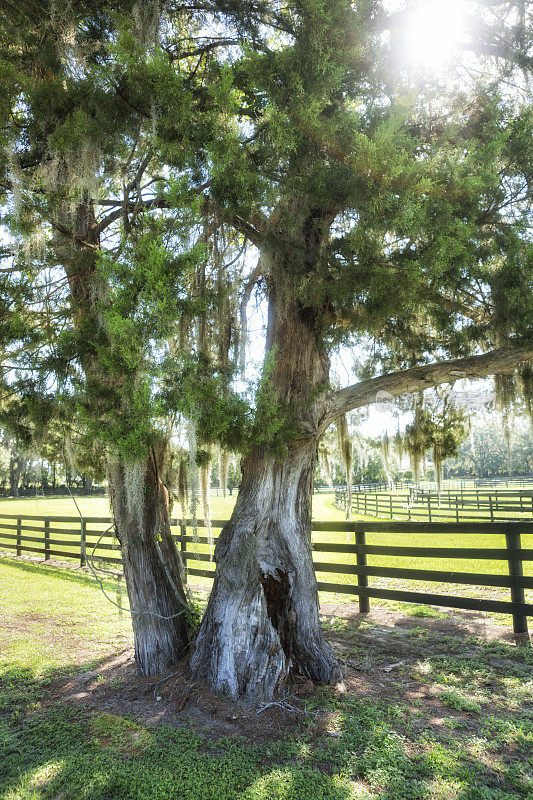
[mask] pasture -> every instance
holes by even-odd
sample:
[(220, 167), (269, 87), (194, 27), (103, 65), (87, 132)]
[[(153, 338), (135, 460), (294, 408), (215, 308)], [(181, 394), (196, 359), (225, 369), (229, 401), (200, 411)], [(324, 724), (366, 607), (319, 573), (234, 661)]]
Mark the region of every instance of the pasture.
[[(457, 611), (371, 598), (370, 614), (358, 614), (357, 597), (321, 592), (321, 622), (343, 665), (346, 690), (318, 689), (309, 681), (297, 678), (286, 697), (274, 704), (253, 705), (228, 701), (191, 682), (184, 661), (169, 675), (139, 679), (134, 670), (131, 625), (122, 580), (100, 571), (98, 583), (89, 570), (57, 554), (46, 564), (39, 554), (0, 556), (0, 730), (0, 800), (133, 800), (159, 798), (277, 800), (527, 800), (532, 790), (533, 719), (532, 715), (533, 655), (530, 647), (518, 647), (512, 638), (511, 616), (477, 611)], [(55, 540), (73, 541), (76, 508), (70, 498), (1, 501), (0, 513), (23, 517), (71, 517), (73, 522), (52, 522)], [(441, 535), (429, 543), (427, 534), (388, 533), (367, 533), (367, 541), (404, 545), (458, 546), (458, 534)], [(509, 589), (418, 582), (416, 588), (464, 596), (509, 599)], [(318, 493), (314, 499), (314, 519), (342, 522), (345, 513), (335, 507), (332, 493)], [(472, 558), (453, 563), (455, 569), (505, 575), (507, 562)], [(504, 535), (463, 534), (459, 543), (482, 549), (506, 544)], [(110, 512), (105, 498), (78, 498), (83, 516), (107, 518)], [(201, 611), (205, 606), (209, 584), (205, 577), (189, 575), (191, 596)], [(313, 533), (315, 543), (338, 545), (354, 541), (354, 534), (323, 530)], [(211, 497), (212, 518), (228, 518), (235, 498)], [(202, 540), (206, 532), (201, 526), (186, 547), (209, 558), (211, 546)], [(371, 586), (415, 589), (415, 581), (372, 577)], [(320, 561), (354, 564), (354, 553), (319, 553)], [(451, 560), (426, 557), (415, 564), (426, 569), (445, 569)], [(368, 556), (368, 563), (395, 566), (410, 559), (387, 556)], [(355, 576), (323, 571), (317, 575), (320, 581), (353, 581)], [(42, 547), (43, 527), (26, 519), (35, 546)], [(210, 561), (189, 559), (188, 568), (211, 569)], [(106, 524), (87, 525), (89, 543), (91, 527), (102, 531)], [(524, 574), (531, 575), (532, 562), (524, 562)], [(100, 564), (114, 572), (118, 565)], [(70, 546), (58, 544), (58, 554)]]
[[(441, 533), (437, 536), (422, 527), (417, 533), (373, 532), (366, 534), (366, 543), (371, 546), (427, 548), (424, 556), (372, 554), (367, 557), (368, 566), (379, 568), (413, 568), (429, 571), (471, 573), (507, 577), (509, 568), (506, 559), (490, 559), (488, 550), (506, 548), (504, 533)], [(34, 517), (65, 516), (72, 521), (52, 521), (51, 533), (53, 558), (69, 560), (61, 555), (80, 547), (80, 523), (72, 498), (3, 499), (0, 503), (0, 514)], [(380, 576), (370, 579), (370, 587), (400, 591), (417, 591), (496, 601), (511, 599), (509, 589), (491, 586), (479, 587), (439, 580), (414, 581), (406, 578)], [(207, 576), (193, 573), (210, 571), (215, 567), (210, 560), (213, 548), (205, 539), (205, 529), (200, 526), (195, 530), (187, 527), (186, 534), (196, 540), (187, 543), (188, 561), (188, 580), (191, 586), (206, 589), (211, 584)], [(322, 548), (318, 559), (322, 565), (343, 565), (348, 569), (355, 565), (355, 554), (322, 551), (328, 545), (355, 544), (355, 534), (336, 531), (315, 531), (312, 542)], [(99, 564), (98, 557), (118, 557), (118, 553), (110, 551), (113, 540), (108, 536), (94, 549), (99, 536), (109, 525), (102, 521), (87, 524), (87, 554), (96, 556), (95, 565)], [(313, 521), (344, 521), (344, 511), (336, 507), (334, 493), (321, 492), (315, 494), (313, 502)], [(77, 498), (79, 508), (83, 516), (108, 519), (110, 514), (107, 498)], [(42, 519), (23, 521), (28, 539), (24, 544), (42, 552), (45, 532)], [(228, 519), (236, 496), (223, 498), (214, 493), (211, 497), (212, 519)], [(354, 584), (354, 575), (329, 570), (324, 566), (317, 573), (318, 580), (324, 583)], [(476, 551), (476, 557), (452, 558), (432, 555), (427, 549), (433, 547), (442, 549), (459, 547)], [(0, 518), (0, 548), (7, 543), (12, 545), (17, 520)], [(353, 604), (357, 598), (338, 593), (322, 592), (322, 601)], [(495, 612), (491, 617), (503, 625), (511, 626), (511, 616)], [(533, 533), (525, 533), (521, 536), (523, 549), (533, 549)], [(353, 513), (351, 519), (376, 523), (376, 516)], [(533, 561), (524, 561), (523, 572), (527, 578), (533, 577)], [(394, 600), (381, 600), (379, 603), (398, 610), (405, 605)], [(481, 510), (473, 519), (488, 522), (487, 514)], [(533, 602), (533, 589), (526, 588), (525, 602)], [(440, 519), (455, 523), (454, 514)], [(220, 529), (213, 527), (213, 538), (218, 535)]]

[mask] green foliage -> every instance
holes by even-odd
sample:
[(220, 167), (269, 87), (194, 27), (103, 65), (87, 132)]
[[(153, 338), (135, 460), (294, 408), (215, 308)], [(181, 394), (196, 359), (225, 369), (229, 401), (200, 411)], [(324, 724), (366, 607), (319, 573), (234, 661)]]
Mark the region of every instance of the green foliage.
[(458, 711), (467, 711), (473, 713), (481, 713), (481, 708), (478, 702), (467, 697), (465, 697), (455, 690), (448, 690), (440, 694), (440, 699), (442, 703)]
[(457, 457), (449, 462), (447, 468), (451, 475), (474, 475), (478, 477), (486, 477), (511, 474), (521, 475), (530, 474), (533, 469), (533, 443), (530, 431), (524, 418), (517, 418), (511, 427), (509, 447), (508, 448), (501, 420), (494, 415), (486, 415), (483, 420), (474, 420), (470, 436), (460, 445)]
[(178, 412), (195, 421), (200, 445), (208, 445), (219, 442), (229, 449), (237, 451), (242, 450), (246, 445), (251, 425), (249, 407), (245, 400), (231, 389), (231, 372), (218, 368), (207, 355), (201, 353), (197, 356), (184, 356), (180, 359), (167, 359), (164, 366), (166, 375), (161, 391), (161, 408), (164, 413), (169, 414)]
[(264, 448), (278, 458), (282, 458), (287, 452), (288, 443), (298, 436), (297, 425), (290, 411), (279, 397), (279, 394), (272, 378), (276, 364), (277, 352), (275, 346), (266, 353), (255, 399), (255, 415), (251, 437), (254, 445)]
[[(203, 10), (127, 2), (108, 4), (58, 2), (49, 7), (10, 7), (2, 22), (0, 74), (5, 90), (0, 102), (2, 190), (8, 209), (5, 223), (21, 245), (39, 237), (45, 253), (15, 257), (24, 279), (5, 278), (5, 307), (0, 309), (0, 348), (23, 348), (16, 367), (57, 385), (64, 416), (72, 411), (92, 437), (129, 458), (136, 458), (162, 435), (164, 415), (194, 416), (203, 447), (218, 442), (235, 450), (257, 445), (281, 456), (299, 434), (296, 420), (303, 408), (285, 408), (272, 384), (274, 349), (268, 353), (253, 403), (232, 391), (231, 336), (224, 338), (214, 322), (230, 290), (239, 299), (241, 274), (228, 273), (217, 282), (209, 273), (216, 259), (212, 226), (226, 224), (261, 247), (266, 292), (302, 314), (325, 352), (341, 343), (370, 348), (364, 374), (416, 365), (434, 358), (468, 353), (510, 340), (529, 341), (532, 328), (531, 246), (528, 241), (532, 113), (494, 81), (456, 88), (452, 81), (437, 99), (432, 78), (416, 80), (394, 68), (385, 10), (376, 2), (336, 0), (271, 4), (213, 0)], [(416, 450), (432, 445), (436, 463), (452, 453), (464, 430), (426, 419), (421, 442), (411, 442)], [(52, 288), (47, 277), (46, 315), (32, 279), (67, 272), (70, 284)], [(40, 427), (47, 413), (24, 384), (16, 387), (28, 419), (35, 412)], [(323, 378), (305, 396), (309, 405), (323, 388)], [(213, 30), (198, 54), (198, 31)], [(205, 242), (197, 246), (197, 225), (205, 223)], [(225, 49), (216, 34), (222, 32), (232, 42)], [(223, 359), (211, 341), (218, 336)], [(9, 302), (18, 299), (11, 320)]]

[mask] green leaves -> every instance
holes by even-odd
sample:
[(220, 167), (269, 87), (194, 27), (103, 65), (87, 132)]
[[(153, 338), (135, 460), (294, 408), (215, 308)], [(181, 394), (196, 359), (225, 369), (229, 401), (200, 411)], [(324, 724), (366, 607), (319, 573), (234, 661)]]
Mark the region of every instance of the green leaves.
[(246, 400), (231, 389), (232, 370), (222, 370), (211, 362), (209, 358), (202, 354), (196, 355), (183, 353), (178, 359), (168, 358), (164, 365), (165, 376), (160, 394), (162, 411), (167, 414), (179, 413), (195, 421), (200, 445), (221, 444), (229, 450), (240, 451), (248, 447), (251, 430), (251, 413)]

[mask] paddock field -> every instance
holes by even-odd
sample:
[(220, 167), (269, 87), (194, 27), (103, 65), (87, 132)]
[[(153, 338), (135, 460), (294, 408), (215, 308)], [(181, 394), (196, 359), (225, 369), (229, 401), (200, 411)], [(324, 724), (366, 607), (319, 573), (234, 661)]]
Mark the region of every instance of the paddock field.
[[(79, 546), (79, 518), (72, 498), (38, 498), (8, 499), (0, 501), (0, 514), (33, 517), (70, 517), (71, 521), (52, 522), (55, 558), (63, 561), (60, 554), (73, 549), (72, 543), (77, 541)], [(435, 536), (425, 531), (421, 522), (421, 533), (411, 534), (389, 532), (367, 534), (367, 544), (421, 547), (469, 547), (484, 550), (505, 547), (505, 536), (501, 534), (441, 534)], [(455, 559), (447, 558), (368, 555), (368, 566), (399, 567), (498, 575), (508, 575), (508, 562), (488, 558)], [(370, 578), (370, 586), (375, 587), (498, 600), (510, 600), (510, 590), (497, 587), (480, 587), (431, 581), (417, 581), (393, 578)], [(313, 501), (313, 519), (317, 521), (344, 521), (344, 512), (334, 506), (334, 493), (322, 492), (315, 494)], [(110, 517), (108, 500), (104, 497), (76, 498), (83, 517)], [(102, 541), (107, 543), (107, 548), (93, 549), (99, 535), (107, 526), (103, 522), (87, 524), (88, 553), (96, 557), (94, 564), (98, 564), (98, 556), (119, 555), (109, 551), (110, 537)], [(223, 520), (229, 517), (236, 498), (235, 494), (224, 499), (214, 492), (211, 497), (211, 519)], [(313, 532), (313, 542), (320, 543), (338, 544), (355, 541), (353, 532)], [(23, 519), (23, 527), (30, 526), (29, 537), (35, 541), (27, 543), (42, 549), (44, 538), (43, 523), (38, 520)], [(354, 554), (320, 552), (315, 559), (323, 563), (354, 565)], [(316, 573), (319, 581), (349, 584), (356, 580), (355, 575), (321, 571)], [(13, 536), (14, 520), (0, 518), (0, 550), (6, 551), (7, 534)], [(356, 604), (356, 598), (342, 594), (321, 593), (323, 601)], [(209, 555), (212, 551), (211, 545), (192, 541), (187, 546), (188, 552)], [(189, 575), (189, 585), (208, 588), (210, 583), (209, 578)], [(209, 562), (188, 559), (188, 568), (209, 570), (215, 567)], [(405, 605), (394, 601), (372, 600), (370, 606), (381, 605), (404, 609)], [(523, 548), (533, 549), (533, 534), (526, 534), (521, 536)], [(490, 614), (492, 618), (506, 625), (511, 625), (511, 618), (506, 615)], [(189, 536), (205, 537), (205, 529), (199, 526), (196, 532), (192, 528), (186, 529)], [(524, 575), (533, 577), (533, 561), (523, 564)], [(352, 520), (366, 520), (376, 523), (376, 517), (352, 514)], [(481, 521), (488, 521), (486, 512), (480, 511), (476, 518)], [(533, 602), (533, 590), (526, 590), (526, 602)], [(219, 529), (213, 527), (213, 538), (219, 535)]]

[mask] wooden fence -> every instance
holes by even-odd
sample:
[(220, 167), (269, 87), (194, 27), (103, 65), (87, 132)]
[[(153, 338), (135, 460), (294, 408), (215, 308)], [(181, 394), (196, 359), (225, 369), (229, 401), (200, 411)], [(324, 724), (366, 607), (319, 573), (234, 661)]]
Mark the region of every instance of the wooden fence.
[[(458, 522), (479, 518), (479, 511), (484, 512), (491, 522), (507, 522), (511, 515), (531, 519), (533, 515), (533, 490), (509, 489), (491, 491), (481, 488), (468, 489), (460, 492), (448, 491), (437, 492), (410, 487), (408, 492), (385, 491), (379, 492), (352, 492), (351, 511), (360, 514), (385, 518), (404, 518), (409, 521), (426, 519), (430, 522), (437, 520), (449, 520), (451, 516)], [(344, 488), (335, 490), (335, 503), (338, 508), (345, 509), (347, 501), (347, 490)]]
[[(483, 488), (507, 489), (533, 488), (533, 476), (519, 476), (499, 477), (495, 476), (490, 478), (448, 478), (443, 480), (443, 491), (461, 492), (470, 489)], [(398, 480), (389, 482), (352, 484), (353, 493), (360, 492), (409, 491), (416, 488), (412, 480)], [(435, 491), (435, 480), (421, 479), (418, 486), (426, 490)], [(340, 490), (347, 488), (342, 485), (336, 485), (333, 489)], [(326, 487), (331, 491), (333, 488)]]
[[(514, 633), (527, 635), (527, 616), (533, 616), (533, 604), (526, 602), (524, 589), (533, 589), (533, 577), (523, 576), (523, 562), (533, 562), (533, 550), (522, 547), (521, 534), (533, 534), (533, 522), (481, 523), (337, 522), (312, 522), (312, 533), (342, 533), (354, 536), (353, 543), (313, 542), (313, 553), (349, 554), (352, 563), (332, 563), (328, 561), (314, 561), (315, 572), (351, 576), (354, 583), (317, 582), (319, 590), (358, 596), (359, 610), (364, 613), (369, 611), (370, 598), (436, 605), (444, 607), (512, 614)], [(112, 521), (102, 517), (49, 517), (0, 515), (0, 549), (14, 550), (18, 556), (25, 552), (41, 554), (46, 559), (53, 557), (76, 559), (83, 567), (98, 543), (96, 559), (121, 564), (118, 546), (109, 527)], [(508, 569), (507, 575), (444, 570), (380, 566), (367, 564), (367, 555), (405, 557), (414, 560), (431, 558), (505, 561)], [(504, 535), (506, 544), (504, 548), (414, 546), (410, 545), (367, 544), (366, 534), (423, 534), (431, 541), (438, 535)], [(456, 596), (370, 586), (368, 580), (373, 577), (510, 589), (510, 601)], [(212, 562), (210, 553), (195, 552), (192, 548), (198, 544), (210, 545), (208, 536), (193, 535), (191, 520), (171, 520), (178, 531), (174, 536), (180, 550), (186, 574), (212, 579), (215, 565), (207, 569), (189, 566), (189, 562)], [(214, 520), (211, 527), (219, 530), (227, 522)], [(202, 529), (204, 523), (198, 522), (197, 527)]]

